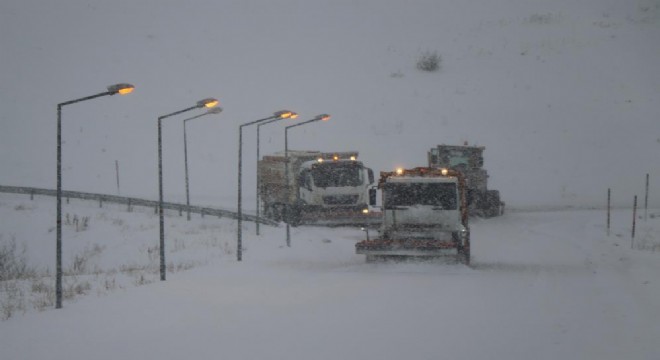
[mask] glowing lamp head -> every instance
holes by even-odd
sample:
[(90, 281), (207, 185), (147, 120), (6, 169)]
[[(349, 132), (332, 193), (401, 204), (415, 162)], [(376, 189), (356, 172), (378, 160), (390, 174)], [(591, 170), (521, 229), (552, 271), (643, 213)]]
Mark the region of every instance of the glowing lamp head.
[(119, 93), (117, 94), (123, 95), (131, 93), (134, 89), (134, 86), (130, 84), (125, 83), (122, 83), (113, 85), (107, 87), (108, 91), (112, 93), (113, 95)]
[(212, 108), (218, 105), (219, 103), (220, 102), (216, 99), (212, 98), (207, 98), (197, 102), (197, 106), (200, 107)]
[(321, 157), (319, 157), (317, 160), (317, 162), (321, 163), (325, 160)]
[(334, 162), (335, 161), (339, 160), (339, 156), (338, 155), (334, 155), (333, 158)]
[(352, 155), (354, 156), (350, 156), (350, 160), (353, 161), (357, 160), (356, 159), (356, 156)]
[(294, 112), (287, 110), (280, 110), (282, 111), (278, 111), (273, 114), (275, 117), (280, 119), (293, 118), (297, 117), (297, 114)]
[(366, 208), (362, 210), (363, 215), (364, 214), (368, 214), (369, 213), (369, 209), (367, 208)]
[(398, 175), (402, 175), (404, 171), (403, 172), (403, 168), (397, 168), (396, 170), (396, 174)]
[(444, 168), (441, 169), (441, 173), (443, 176), (447, 176), (448, 172), (448, 169)]
[(316, 116), (315, 120), (317, 120), (326, 121), (330, 119), (330, 115), (328, 114), (323, 114)]

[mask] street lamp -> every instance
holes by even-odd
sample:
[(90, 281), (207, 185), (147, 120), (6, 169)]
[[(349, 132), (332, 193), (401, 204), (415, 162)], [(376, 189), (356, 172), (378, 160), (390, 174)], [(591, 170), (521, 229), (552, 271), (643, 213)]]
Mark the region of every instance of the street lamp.
[(194, 116), (183, 120), (184, 146), (184, 152), (185, 174), (186, 200), (187, 208), (187, 220), (189, 221), (191, 220), (190, 211), (189, 186), (188, 166), (187, 147), (187, 140), (186, 125), (188, 121), (207, 115), (214, 114), (219, 114), (224, 110), (220, 107), (213, 107), (205, 113)]
[(118, 93), (122, 95), (130, 93), (134, 90), (134, 86), (130, 84), (121, 83), (113, 85), (107, 87), (107, 91), (93, 95), (77, 99), (64, 102), (57, 105), (57, 191), (56, 240), (56, 308), (62, 308), (62, 232), (61, 209), (62, 186), (61, 167), (61, 159), (62, 155), (61, 146), (61, 117), (62, 107), (68, 105), (108, 95), (114, 95)]
[(296, 113), (286, 110), (282, 110), (274, 113), (272, 116), (242, 124), (239, 128), (239, 140), (238, 163), (238, 202), (237, 209), (238, 215), (237, 244), (237, 260), (242, 261), (242, 183), (242, 133), (243, 127), (275, 119), (280, 119), (289, 118)]
[(159, 189), (159, 211), (160, 233), (160, 280), (165, 282), (166, 278), (165, 252), (164, 235), (164, 222), (163, 199), (163, 188), (162, 165), (162, 128), (161, 121), (166, 118), (199, 108), (212, 108), (219, 104), (218, 100), (211, 98), (207, 98), (197, 102), (196, 105), (182, 110), (158, 117), (158, 167)]
[[(285, 118), (277, 118), (258, 124), (257, 127), (257, 148), (256, 152), (257, 162), (257, 172), (256, 195), (256, 215), (258, 219), (260, 216), (260, 191), (259, 187), (260, 175), (258, 163), (260, 159), (260, 127), (283, 119)], [(298, 117), (298, 113), (292, 112), (289, 118), (291, 119), (295, 119)], [(259, 235), (259, 220), (256, 223), (256, 235)]]
[[(330, 115), (326, 114), (321, 114), (312, 119), (306, 121), (291, 125), (285, 127), (285, 175), (287, 198), (287, 202), (291, 201), (290, 200), (290, 190), (289, 169), (288, 146), (288, 130), (291, 128), (304, 125), (310, 123), (318, 121), (326, 121), (330, 119)], [(284, 216), (286, 224), (286, 243), (289, 248), (291, 246), (290, 239), (290, 231), (289, 206), (284, 206)]]

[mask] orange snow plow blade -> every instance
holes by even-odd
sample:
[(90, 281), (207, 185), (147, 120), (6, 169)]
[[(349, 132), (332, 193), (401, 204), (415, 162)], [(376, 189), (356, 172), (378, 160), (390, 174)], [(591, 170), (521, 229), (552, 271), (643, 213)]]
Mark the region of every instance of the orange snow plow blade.
[(453, 257), (460, 263), (464, 263), (469, 265), (469, 248), (459, 248), (456, 243), (452, 242), (433, 240), (398, 240), (377, 239), (373, 240), (364, 240), (355, 244), (356, 254), (360, 254), (367, 255), (367, 262), (371, 258), (391, 258), (416, 257), (420, 258), (427, 257)]

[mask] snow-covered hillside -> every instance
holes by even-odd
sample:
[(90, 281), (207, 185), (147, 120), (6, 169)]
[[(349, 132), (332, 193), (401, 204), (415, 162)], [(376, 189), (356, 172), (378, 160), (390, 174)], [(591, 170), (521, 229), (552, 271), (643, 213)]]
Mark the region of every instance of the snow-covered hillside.
[[(470, 143), (487, 146), (485, 163), (490, 172), (492, 188), (501, 190), (504, 201), (513, 206), (563, 205), (586, 206), (603, 204), (607, 187), (614, 188), (614, 204), (631, 206), (633, 195), (643, 193), (645, 173), (651, 174), (652, 188), (659, 189), (660, 169), (654, 165), (660, 153), (658, 122), (660, 86), (660, 0), (524, 0), (490, 1), (385, 0), (134, 1), (62, 0), (58, 1), (8, 0), (0, 2), (0, 178), (0, 184), (55, 188), (56, 104), (103, 91), (108, 84), (131, 82), (137, 87), (131, 96), (98, 99), (63, 108), (64, 189), (117, 194), (115, 164), (118, 160), (122, 194), (157, 198), (156, 117), (191, 106), (204, 97), (219, 97), (224, 113), (198, 120), (189, 129), (192, 203), (236, 200), (237, 126), (286, 108), (297, 111), (304, 120), (325, 112), (332, 115), (331, 121), (298, 128), (290, 133), (290, 148), (332, 151), (359, 150), (362, 159), (376, 171), (425, 165), (427, 152), (433, 145)], [(170, 199), (184, 193), (182, 118), (166, 120), (163, 128), (165, 196)], [(255, 188), (255, 128), (248, 128), (244, 137), (245, 189)], [(263, 128), (262, 154), (283, 150), (282, 124)], [(414, 65), (425, 51), (441, 56), (439, 72), (419, 72)]]
[[(243, 262), (235, 260), (235, 223), (229, 220), (194, 217), (190, 223), (173, 211), (167, 217), (167, 258), (171, 269), (166, 282), (159, 282), (156, 252), (158, 240), (157, 219), (152, 210), (135, 208), (130, 214), (124, 207), (71, 200), (64, 213), (89, 218), (86, 229), (64, 226), (64, 268), (77, 275), (65, 276), (65, 288), (76, 296), (65, 299), (63, 310), (52, 309), (54, 249), (53, 221), (54, 199), (2, 194), (0, 200), (3, 244), (13, 238), (31, 266), (40, 268), (39, 276), (25, 283), (25, 314), (19, 308), (11, 318), (0, 323), (0, 349), (3, 359), (229, 358), (234, 359), (434, 359), (440, 356), (455, 359), (657, 359), (660, 332), (660, 261), (660, 210), (653, 210), (637, 221), (636, 248), (630, 250), (631, 210), (614, 211), (610, 236), (606, 235), (604, 211), (600, 210), (507, 213), (504, 217), (472, 221), (473, 267), (447, 263), (365, 263), (363, 256), (354, 255), (354, 244), (365, 236), (359, 229), (294, 227), (292, 248), (284, 246), (284, 228), (262, 227), (262, 236), (255, 236), (253, 224), (245, 224)], [(46, 292), (50, 291), (51, 303), (38, 311), (31, 307), (44, 304)], [(76, 273), (76, 259), (87, 259)], [(2, 305), (9, 303), (3, 291)], [(52, 276), (42, 277), (46, 268)]]

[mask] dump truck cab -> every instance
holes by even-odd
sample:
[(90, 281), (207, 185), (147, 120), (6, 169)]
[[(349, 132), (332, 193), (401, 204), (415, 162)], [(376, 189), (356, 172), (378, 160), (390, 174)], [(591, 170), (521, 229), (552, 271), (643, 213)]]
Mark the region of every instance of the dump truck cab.
[(336, 226), (343, 225), (359, 225), (380, 220), (368, 212), (368, 189), (374, 182), (374, 172), (357, 159), (358, 153), (353, 151), (345, 152), (329, 152), (292, 150), (288, 152), (288, 169), (286, 156), (283, 152), (265, 156), (259, 161), (258, 177), (260, 196), (264, 206), (264, 216), (277, 221), (282, 220), (292, 225), (307, 224)]

